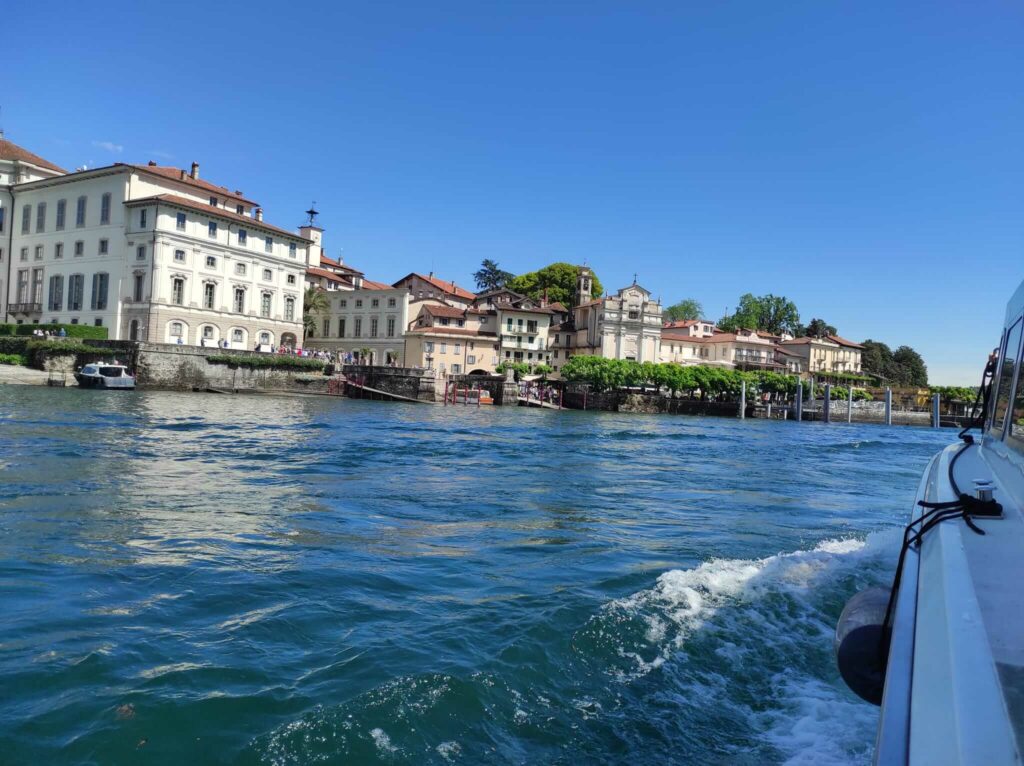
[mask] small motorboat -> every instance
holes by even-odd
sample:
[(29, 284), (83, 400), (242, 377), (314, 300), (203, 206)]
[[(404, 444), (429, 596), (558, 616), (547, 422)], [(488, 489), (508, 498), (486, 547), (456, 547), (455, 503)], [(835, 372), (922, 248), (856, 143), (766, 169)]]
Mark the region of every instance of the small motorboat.
[(1024, 551), (1024, 377), (1019, 374), (1024, 333), (1024, 282), (1008, 303), (1000, 344), (987, 363), (970, 422), (960, 434), (960, 441), (935, 454), (924, 472), (904, 535), (892, 587), (862, 590), (847, 603), (836, 629), (835, 650), (841, 676), (856, 694), (881, 707), (874, 757), (876, 764), (983, 764), (990, 766), (1021, 764), (1024, 750), (1024, 590), (1020, 585)]
[(130, 374), (126, 366), (114, 363), (91, 363), (83, 366), (75, 375), (78, 385), (83, 388), (88, 388), (122, 390), (131, 390), (136, 388), (136, 378)]

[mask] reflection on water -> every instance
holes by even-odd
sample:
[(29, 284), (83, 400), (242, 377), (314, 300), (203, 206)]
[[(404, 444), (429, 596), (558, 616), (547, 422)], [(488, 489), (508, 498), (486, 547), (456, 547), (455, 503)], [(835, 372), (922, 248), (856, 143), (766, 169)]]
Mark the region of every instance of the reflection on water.
[(118, 763), (502, 762), (539, 763), (863, 761), (868, 758), (875, 711), (850, 698), (831, 667), (829, 626), (853, 589), (888, 576), (893, 543), (870, 532), (900, 525), (926, 460), (951, 434), (920, 430), (485, 408), (439, 408), (315, 398), (97, 392), (9, 387), (0, 389), (0, 593), (5, 619), (0, 625), (0, 745), (13, 762)]

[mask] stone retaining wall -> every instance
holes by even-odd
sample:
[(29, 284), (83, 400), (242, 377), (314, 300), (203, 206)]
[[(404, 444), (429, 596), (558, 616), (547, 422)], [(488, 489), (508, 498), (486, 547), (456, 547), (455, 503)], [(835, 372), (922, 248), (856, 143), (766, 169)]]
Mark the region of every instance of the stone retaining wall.
[(435, 371), (426, 369), (359, 365), (346, 365), (342, 368), (346, 379), (362, 386), (411, 399), (431, 402), (440, 401), (443, 396), (444, 386), (443, 382), (434, 377)]

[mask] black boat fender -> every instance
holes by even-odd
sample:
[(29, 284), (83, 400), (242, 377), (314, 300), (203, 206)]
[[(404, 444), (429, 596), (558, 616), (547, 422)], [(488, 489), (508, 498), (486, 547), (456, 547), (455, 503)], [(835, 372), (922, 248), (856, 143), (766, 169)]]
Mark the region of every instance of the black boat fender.
[(834, 652), (839, 672), (849, 688), (864, 700), (876, 705), (881, 704), (884, 687), (887, 659), (884, 638), (886, 612), (890, 595), (889, 588), (873, 587), (859, 592), (847, 602), (837, 624), (834, 642)]

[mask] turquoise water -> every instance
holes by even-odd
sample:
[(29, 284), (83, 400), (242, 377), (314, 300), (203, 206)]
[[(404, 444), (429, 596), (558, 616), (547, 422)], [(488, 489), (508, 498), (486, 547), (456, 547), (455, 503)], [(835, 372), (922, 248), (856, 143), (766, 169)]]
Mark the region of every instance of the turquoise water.
[(845, 690), (831, 662), (831, 631), (846, 598), (860, 588), (889, 578), (901, 525), (928, 457), (954, 437), (952, 431), (490, 408), (446, 408), (313, 398), (223, 396), (158, 392), (112, 393), (3, 386), (0, 391), (0, 762), (74, 764), (506, 763), (510, 764), (863, 763), (869, 760), (877, 712)]

